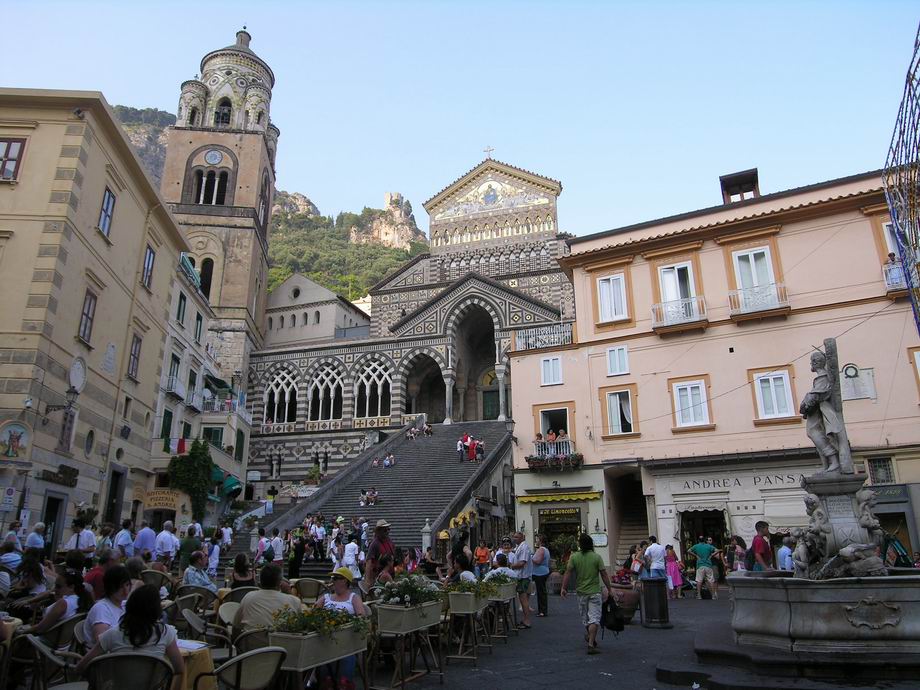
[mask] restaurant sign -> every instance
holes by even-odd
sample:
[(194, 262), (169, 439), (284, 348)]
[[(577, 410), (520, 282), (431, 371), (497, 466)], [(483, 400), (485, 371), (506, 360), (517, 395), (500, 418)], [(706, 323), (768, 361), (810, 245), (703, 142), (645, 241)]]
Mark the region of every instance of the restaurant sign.
[(539, 509), (539, 519), (541, 523), (563, 522), (570, 523), (581, 523), (581, 509), (577, 507), (562, 507), (558, 508), (551, 508)]
[(147, 492), (145, 503), (145, 510), (168, 510), (177, 511), (181, 497), (181, 492), (170, 489), (155, 489)]

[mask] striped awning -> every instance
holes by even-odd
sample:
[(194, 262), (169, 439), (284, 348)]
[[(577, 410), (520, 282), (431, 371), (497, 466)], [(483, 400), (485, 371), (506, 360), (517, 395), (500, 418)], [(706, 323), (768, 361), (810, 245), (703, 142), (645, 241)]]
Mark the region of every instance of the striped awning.
[(517, 496), (518, 502), (523, 503), (553, 502), (560, 501), (570, 501), (599, 500), (602, 496), (602, 492), (598, 491), (590, 491), (586, 492), (560, 493)]

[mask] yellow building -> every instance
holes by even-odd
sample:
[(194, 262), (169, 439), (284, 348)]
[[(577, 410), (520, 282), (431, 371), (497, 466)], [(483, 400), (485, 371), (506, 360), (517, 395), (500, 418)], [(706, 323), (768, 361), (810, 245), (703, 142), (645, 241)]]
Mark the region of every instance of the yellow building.
[(143, 510), (168, 310), (180, 254), (189, 248), (101, 93), (0, 88), (0, 292), (4, 300), (0, 321), (0, 522), (4, 526), (17, 516), (28, 524), (45, 521), (52, 549), (59, 546), (71, 519), (80, 509), (97, 508), (100, 520), (115, 522)]

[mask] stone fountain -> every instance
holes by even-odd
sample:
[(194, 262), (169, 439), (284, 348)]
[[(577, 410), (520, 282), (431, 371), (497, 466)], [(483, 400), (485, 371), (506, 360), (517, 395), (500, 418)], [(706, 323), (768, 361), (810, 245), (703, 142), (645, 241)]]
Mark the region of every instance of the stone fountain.
[[(823, 350), (811, 355), (811, 369), (815, 375), (813, 386), (801, 403), (800, 411), (806, 421), (806, 433), (816, 448), (824, 468), (802, 481), (809, 526), (793, 532), (795, 574), (776, 572), (752, 572), (730, 576), (729, 583), (733, 596), (732, 627), (737, 656), (757, 657), (757, 650), (786, 653), (787, 662), (807, 675), (849, 675), (854, 664), (865, 670), (867, 664), (875, 669), (872, 677), (898, 677), (898, 665), (913, 675), (920, 667), (920, 575), (891, 575), (878, 554), (884, 537), (873, 511), (875, 492), (864, 484), (865, 476), (855, 474), (843, 416), (836, 340), (826, 339)], [(697, 655), (703, 660), (705, 652), (698, 643)]]

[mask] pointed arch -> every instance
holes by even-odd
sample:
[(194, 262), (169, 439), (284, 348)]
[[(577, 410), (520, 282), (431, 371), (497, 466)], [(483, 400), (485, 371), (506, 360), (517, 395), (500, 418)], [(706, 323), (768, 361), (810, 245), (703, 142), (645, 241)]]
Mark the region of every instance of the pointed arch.
[(307, 391), (308, 421), (324, 421), (342, 418), (344, 395), (344, 371), (342, 367), (331, 361), (325, 361), (315, 368), (310, 377)]
[(232, 105), (230, 99), (226, 97), (219, 100), (215, 108), (214, 117), (214, 126), (220, 128), (228, 128), (231, 126), (232, 118)]
[(263, 419), (267, 424), (292, 423), (296, 421), (297, 415), (298, 377), (297, 372), (287, 368), (282, 368), (275, 373), (266, 387), (264, 395)]
[(389, 416), (391, 408), (391, 387), (392, 383), (391, 374), (392, 368), (388, 363), (378, 356), (374, 356), (365, 360), (356, 371), (354, 387), (355, 410), (354, 418), (368, 418)]

